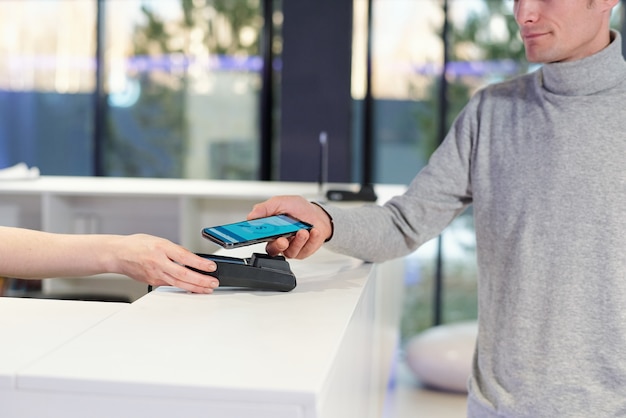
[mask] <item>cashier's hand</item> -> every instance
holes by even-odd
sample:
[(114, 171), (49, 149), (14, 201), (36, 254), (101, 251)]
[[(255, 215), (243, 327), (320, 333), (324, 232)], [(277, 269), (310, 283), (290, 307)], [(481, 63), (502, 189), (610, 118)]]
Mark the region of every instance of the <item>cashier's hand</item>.
[(216, 278), (196, 272), (185, 267), (189, 266), (203, 271), (212, 272), (218, 268), (214, 262), (201, 257), (166, 239), (144, 234), (134, 234), (136, 235), (120, 236), (115, 238), (113, 252), (114, 256), (113, 265), (110, 270), (130, 277), (136, 280), (155, 286), (168, 285), (177, 287), (195, 293), (211, 293), (220, 284)]
[(313, 225), (315, 227), (309, 231), (303, 230), (298, 231), (296, 235), (288, 238), (282, 237), (268, 243), (265, 249), (269, 255), (274, 256), (282, 253), (287, 258), (303, 259), (315, 253), (333, 233), (332, 225), (329, 215), (318, 205), (310, 202), (301, 196), (276, 196), (264, 202), (255, 205), (246, 218), (253, 219), (280, 214), (287, 214)]

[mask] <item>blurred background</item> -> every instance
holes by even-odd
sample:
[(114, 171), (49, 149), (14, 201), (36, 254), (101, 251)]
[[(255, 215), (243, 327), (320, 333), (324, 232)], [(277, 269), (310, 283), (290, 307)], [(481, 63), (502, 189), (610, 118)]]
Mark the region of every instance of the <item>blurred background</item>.
[[(329, 137), (329, 180), (333, 182), (374, 182), (406, 185), (423, 166), (470, 95), (482, 86), (534, 70), (524, 59), (523, 46), (512, 15), (513, 0), (325, 0), (309, 1), (253, 0), (1, 0), (0, 9), (0, 169), (22, 162), (39, 167), (43, 175), (143, 177), (242, 180), (318, 181), (321, 131)], [(440, 236), (407, 258), (406, 293), (402, 335), (404, 339), (433, 324), (476, 318), (476, 276), (472, 214), (464, 213)], [(624, 33), (624, 2), (614, 10), (612, 27)]]

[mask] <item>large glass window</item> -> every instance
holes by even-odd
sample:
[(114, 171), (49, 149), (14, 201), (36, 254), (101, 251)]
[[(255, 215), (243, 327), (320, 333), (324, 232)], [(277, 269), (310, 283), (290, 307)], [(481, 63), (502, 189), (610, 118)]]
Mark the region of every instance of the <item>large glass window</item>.
[(109, 0), (107, 4), (106, 23), (108, 109), (104, 158), (105, 175), (117, 176), (178, 177), (186, 178), (256, 179), (258, 168), (260, 71), (262, 66), (259, 50), (259, 39), (263, 23), (259, 0), (226, 0), (182, 2), (178, 0)]
[(94, 68), (96, 7), (94, 1), (59, 0), (5, 0), (0, 3), (0, 113), (0, 168), (22, 162), (39, 167), (44, 174), (92, 175), (92, 157), (93, 93), (95, 82)]
[[(368, 32), (367, 15), (368, 2), (372, 7), (372, 17), (369, 35), (371, 48), (371, 89), (373, 113), (372, 129), (374, 145), (374, 181), (378, 183), (408, 184), (426, 163), (429, 156), (439, 143), (437, 118), (438, 83), (443, 63), (443, 43), (439, 32), (443, 21), (443, 11), (440, 0), (395, 0), (391, 2), (383, 0), (355, 0), (355, 40), (354, 44), (352, 89), (355, 102), (354, 142), (358, 144), (363, 134), (362, 103), (365, 93), (366, 78), (365, 55)], [(402, 331), (403, 335), (409, 336), (433, 324), (433, 288), (438, 251), (436, 241), (432, 241), (407, 258), (405, 275), (406, 289)]]
[[(260, 39), (264, 22), (260, 0), (54, 0), (5, 0), (0, 3), (0, 19), (3, 35), (0, 39), (0, 108), (3, 122), (0, 126), (0, 168), (22, 161), (39, 167), (43, 174), (233, 179), (257, 179), (259, 166), (261, 68)], [(103, 101), (103, 107), (96, 107), (97, 100)]]
[[(383, 0), (373, 0), (372, 5), (372, 19), (370, 31), (371, 57), (371, 92), (374, 102), (372, 127), (374, 142), (374, 180), (379, 183), (407, 184), (425, 163), (434, 145), (433, 140), (436, 127), (431, 107), (433, 94), (442, 60), (442, 43), (436, 29), (441, 27), (443, 16), (439, 0), (395, 0), (391, 2)], [(355, 100), (355, 120), (353, 132), (356, 144), (363, 135), (362, 103), (365, 93), (367, 35), (367, 0), (355, 0), (352, 92)]]

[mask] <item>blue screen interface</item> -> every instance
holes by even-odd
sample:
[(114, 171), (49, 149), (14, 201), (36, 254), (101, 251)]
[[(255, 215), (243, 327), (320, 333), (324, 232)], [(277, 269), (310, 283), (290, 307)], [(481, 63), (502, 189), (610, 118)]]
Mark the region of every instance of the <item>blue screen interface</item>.
[(215, 236), (227, 243), (232, 244), (249, 241), (261, 240), (270, 237), (279, 236), (292, 233), (304, 228), (309, 229), (310, 225), (284, 215), (277, 215), (270, 217), (240, 222), (213, 227), (205, 228), (205, 233)]

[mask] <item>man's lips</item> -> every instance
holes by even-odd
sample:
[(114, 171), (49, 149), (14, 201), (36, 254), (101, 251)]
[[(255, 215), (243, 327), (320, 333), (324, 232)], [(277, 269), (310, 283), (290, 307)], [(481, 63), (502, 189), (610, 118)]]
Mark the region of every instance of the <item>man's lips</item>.
[(521, 37), (525, 40), (533, 40), (541, 37), (546, 35), (547, 33), (548, 32), (540, 31), (542, 32), (536, 31), (524, 31), (521, 33)]

